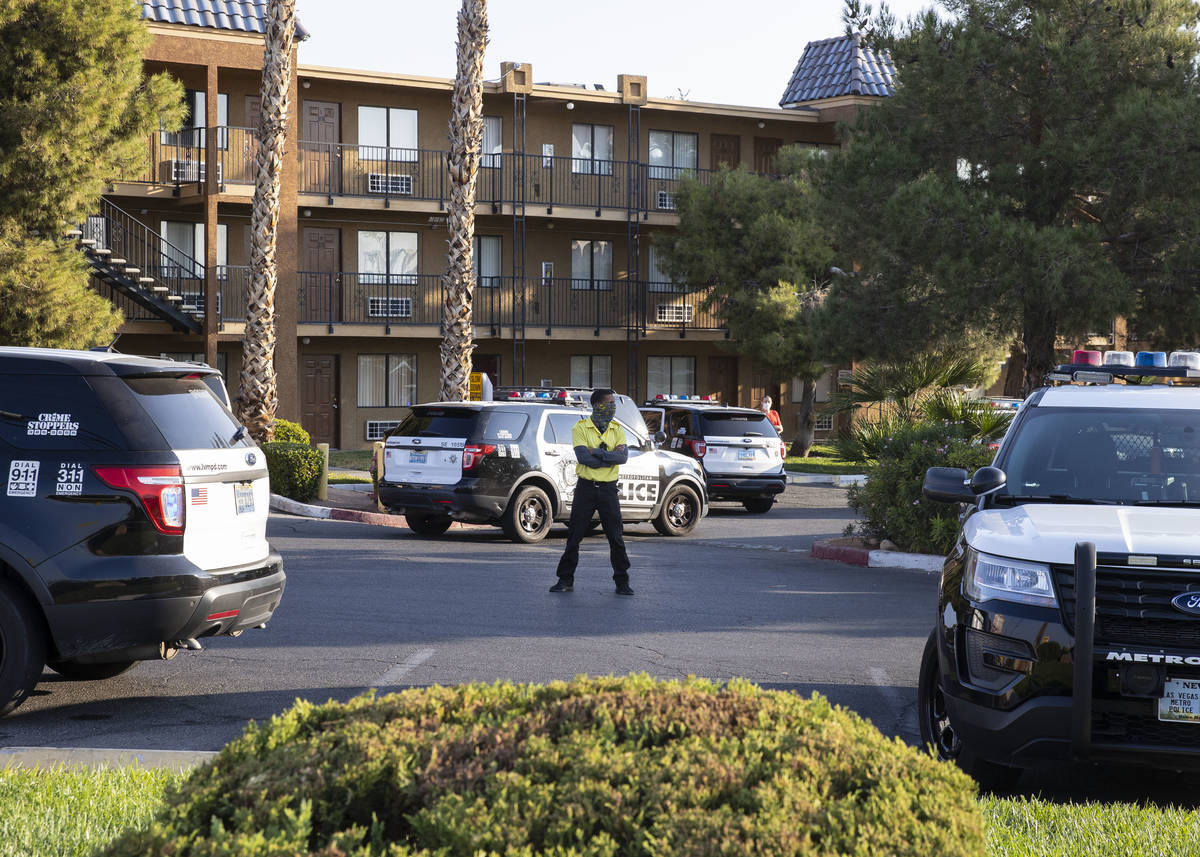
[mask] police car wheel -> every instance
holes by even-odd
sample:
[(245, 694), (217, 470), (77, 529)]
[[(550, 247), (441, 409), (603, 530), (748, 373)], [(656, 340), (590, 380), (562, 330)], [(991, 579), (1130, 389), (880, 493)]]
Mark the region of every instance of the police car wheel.
[(405, 521), (410, 530), (420, 536), (439, 536), (446, 532), (452, 523), (452, 519), (446, 515), (440, 515), (411, 513), (405, 515)]
[(774, 504), (774, 500), (769, 498), (756, 498), (743, 500), (743, 505), (746, 510), (753, 514), (763, 514), (769, 512)]
[(15, 585), (0, 579), (0, 717), (18, 706), (29, 696), (40, 677), (45, 661), (45, 628), (36, 608), (24, 592)]
[(540, 541), (545, 538), (553, 522), (553, 516), (549, 497), (542, 489), (535, 486), (529, 486), (520, 490), (513, 498), (505, 512), (501, 522), (504, 533), (512, 540), (519, 543), (532, 543)]
[(50, 661), (47, 665), (64, 678), (73, 681), (92, 681), (109, 679), (122, 674), (136, 666), (138, 662), (130, 660), (111, 663), (80, 663), (70, 660)]
[(949, 717), (939, 678), (936, 631), (929, 636), (923, 654), (918, 689), (918, 716), (922, 744), (933, 748), (938, 758), (944, 761), (953, 761), (966, 773), (977, 781), (982, 789), (989, 791), (1006, 791), (1015, 787), (1023, 770), (977, 758), (963, 743)]
[(653, 520), (653, 525), (659, 533), (669, 536), (682, 536), (691, 532), (697, 526), (700, 516), (700, 501), (695, 491), (689, 487), (681, 485), (671, 489), (666, 496), (659, 514)]

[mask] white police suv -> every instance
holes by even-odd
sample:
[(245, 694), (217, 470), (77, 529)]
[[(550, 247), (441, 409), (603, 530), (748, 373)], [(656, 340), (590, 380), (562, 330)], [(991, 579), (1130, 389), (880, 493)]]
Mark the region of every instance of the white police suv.
[(930, 468), (923, 488), (931, 500), (972, 503), (960, 538), (944, 565), (934, 630), (924, 653), (919, 684), (919, 718), (923, 739), (991, 787), (1011, 786), (1022, 769), (1039, 760), (1111, 760), (1176, 769), (1200, 766), (1200, 385), (1200, 353), (1108, 352), (1079, 351), (1023, 403), (991, 466), (974, 473), (947, 468)]

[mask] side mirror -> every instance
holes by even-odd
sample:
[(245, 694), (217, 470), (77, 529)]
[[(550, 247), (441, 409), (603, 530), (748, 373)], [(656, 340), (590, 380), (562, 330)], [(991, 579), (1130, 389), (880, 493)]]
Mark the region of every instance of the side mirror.
[(983, 496), (994, 492), (1006, 486), (1006, 474), (1000, 469), (993, 466), (986, 466), (978, 469), (971, 478), (970, 483), (971, 491), (977, 496)]
[(928, 499), (940, 502), (953, 503), (970, 503), (976, 501), (976, 496), (970, 485), (968, 471), (960, 468), (932, 467), (927, 470), (922, 490)]
[(654, 433), (652, 439), (655, 447), (661, 446), (667, 439), (666, 433), (660, 429)]

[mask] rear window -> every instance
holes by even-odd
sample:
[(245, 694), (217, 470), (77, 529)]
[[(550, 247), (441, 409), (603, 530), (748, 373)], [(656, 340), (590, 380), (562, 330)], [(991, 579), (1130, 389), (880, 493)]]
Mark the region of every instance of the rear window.
[(33, 450), (103, 450), (124, 449), (128, 444), (128, 440), (86, 377), (78, 375), (54, 376), (32, 376), (0, 375), (0, 441), (14, 448)]
[(732, 412), (709, 412), (700, 415), (704, 436), (738, 437), (757, 436), (772, 438), (779, 436), (764, 414), (747, 414)]
[(253, 446), (253, 441), (228, 410), (201, 377), (127, 377), (123, 380), (145, 412), (149, 415), (171, 449), (221, 449)]
[(471, 436), (480, 415), (478, 410), (466, 408), (417, 408), (389, 435), (404, 437), (437, 437), (466, 439)]

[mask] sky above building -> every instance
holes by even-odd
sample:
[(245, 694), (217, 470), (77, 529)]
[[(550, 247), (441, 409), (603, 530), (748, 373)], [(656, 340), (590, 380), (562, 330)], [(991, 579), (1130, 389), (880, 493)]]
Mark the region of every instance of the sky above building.
[[(612, 0), (588, 3), (577, 0), (489, 0), (490, 41), (485, 58), (485, 79), (498, 79), (501, 61), (531, 62), (535, 81), (603, 86), (613, 91), (619, 73), (646, 75), (651, 97), (680, 97), (693, 101), (776, 107), (805, 43), (844, 34), (843, 0)], [(298, 14), (312, 36), (299, 49), (302, 64), (452, 78), (455, 66), (456, 16), (461, 0), (297, 0)], [(899, 20), (934, 5), (932, 0), (891, 0), (889, 7)]]

